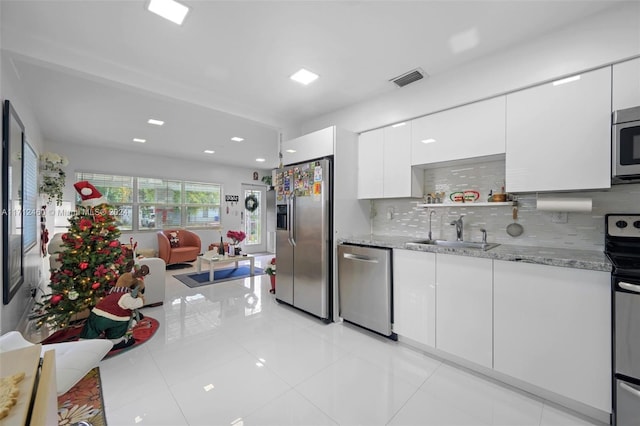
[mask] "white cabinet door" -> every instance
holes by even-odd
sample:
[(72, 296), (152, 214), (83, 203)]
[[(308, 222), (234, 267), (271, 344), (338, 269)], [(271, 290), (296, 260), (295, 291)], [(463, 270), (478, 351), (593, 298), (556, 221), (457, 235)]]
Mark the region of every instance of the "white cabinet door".
[(506, 178), (506, 189), (510, 192), (553, 191), (606, 188), (610, 188), (611, 88), (611, 67), (580, 74), (579, 80), (557, 85), (550, 83), (517, 92), (507, 95)]
[(412, 121), (412, 154), (411, 165), (418, 165), (492, 155), (505, 154), (505, 96), (478, 102), (416, 119)]
[(501, 261), (494, 261), (494, 370), (501, 372), (607, 412), (611, 412), (611, 344), (610, 273), (605, 272)]
[(359, 136), (358, 143), (358, 170), (357, 174), (358, 184), (358, 199), (383, 198), (383, 178), (384, 156), (384, 133), (383, 129), (379, 129), (363, 133)]
[(282, 142), (283, 164), (287, 165), (329, 156), (334, 154), (335, 126), (331, 126), (302, 136), (297, 138)]
[(640, 58), (613, 65), (613, 71), (612, 80), (613, 94), (612, 99), (613, 103), (612, 107), (613, 111), (640, 106)]
[(489, 368), (492, 368), (492, 329), (493, 325), (492, 306), (492, 283), (493, 275), (491, 259), (442, 254), (436, 254), (436, 348)]
[(423, 344), (435, 347), (436, 302), (435, 295), (435, 253), (430, 253), (410, 250), (394, 249), (393, 254), (393, 284), (394, 306), (394, 332), (400, 336), (408, 338)]
[(383, 197), (388, 198), (411, 197), (419, 197), (423, 195), (421, 189), (422, 183), (417, 175), (418, 171), (411, 168), (411, 123), (407, 122), (402, 125), (391, 126), (384, 128), (384, 138)]
[(410, 162), (411, 156), (411, 147), (410, 142), (411, 128), (410, 123), (400, 126), (392, 126), (367, 132), (361, 134), (358, 141), (358, 199), (385, 198), (416, 197), (422, 197), (422, 171), (412, 169)]

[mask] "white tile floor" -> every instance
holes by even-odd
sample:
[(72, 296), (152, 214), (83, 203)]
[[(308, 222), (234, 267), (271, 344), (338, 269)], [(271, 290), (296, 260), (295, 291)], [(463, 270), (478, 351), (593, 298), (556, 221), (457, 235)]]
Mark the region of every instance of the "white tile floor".
[[(159, 331), (144, 345), (101, 362), (100, 366), (107, 419), (109, 426), (131, 425), (404, 425), (588, 425), (592, 423), (551, 406), (542, 401), (511, 390), (425, 355), (390, 340), (378, 337), (347, 324), (326, 324), (308, 315), (277, 303), (269, 291), (269, 277), (265, 275), (191, 289), (171, 276), (196, 269), (167, 271), (165, 302), (163, 306), (143, 309), (143, 313), (160, 321)], [(263, 268), (272, 256), (257, 258), (256, 265)]]

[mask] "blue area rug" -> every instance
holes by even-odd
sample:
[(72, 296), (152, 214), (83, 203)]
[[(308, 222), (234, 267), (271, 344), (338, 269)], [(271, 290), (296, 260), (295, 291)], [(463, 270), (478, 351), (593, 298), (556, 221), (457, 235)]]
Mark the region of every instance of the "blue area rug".
[[(214, 271), (214, 281), (209, 281), (209, 270), (199, 273), (194, 273), (174, 275), (174, 277), (189, 287), (192, 288), (238, 279), (250, 277), (250, 266), (240, 266), (236, 268), (219, 269)], [(261, 275), (265, 273), (263, 269), (255, 267), (254, 270), (256, 276)]]

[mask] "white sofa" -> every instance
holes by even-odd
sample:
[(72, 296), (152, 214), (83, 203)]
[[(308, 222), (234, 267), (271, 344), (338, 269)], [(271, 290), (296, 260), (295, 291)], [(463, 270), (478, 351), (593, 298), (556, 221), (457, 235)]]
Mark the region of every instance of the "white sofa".
[[(71, 342), (48, 344), (42, 345), (41, 352), (42, 357), (46, 351), (55, 350), (56, 376), (56, 388), (58, 396), (67, 392), (93, 368), (97, 366), (100, 361), (112, 348), (113, 344), (110, 340), (104, 339), (93, 339)], [(22, 334), (16, 331), (12, 331), (0, 336), (0, 353), (20, 349), (34, 344), (23, 338)]]

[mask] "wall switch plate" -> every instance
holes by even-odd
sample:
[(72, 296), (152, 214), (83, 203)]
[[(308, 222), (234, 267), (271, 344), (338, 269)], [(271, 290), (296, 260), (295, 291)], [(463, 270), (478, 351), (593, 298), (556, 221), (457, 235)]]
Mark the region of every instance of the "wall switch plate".
[(566, 212), (553, 212), (552, 214), (552, 218), (551, 218), (553, 223), (567, 223), (568, 221), (568, 213)]

